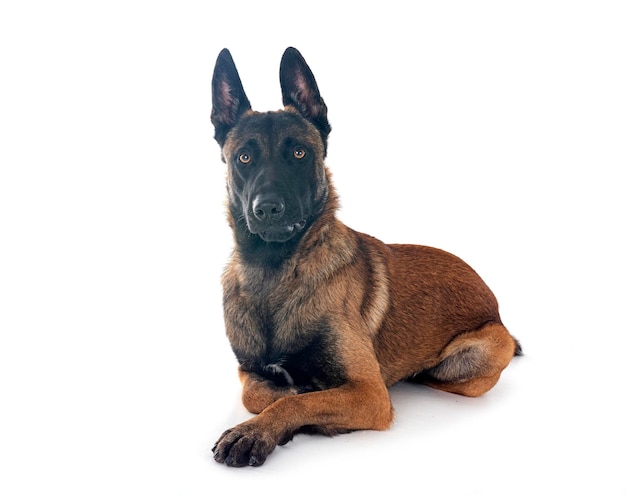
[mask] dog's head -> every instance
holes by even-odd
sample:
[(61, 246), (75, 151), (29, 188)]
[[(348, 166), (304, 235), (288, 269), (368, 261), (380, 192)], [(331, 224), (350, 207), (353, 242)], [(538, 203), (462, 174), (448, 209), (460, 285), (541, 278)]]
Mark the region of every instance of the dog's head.
[(321, 212), (327, 199), (329, 184), (324, 162), (330, 128), (327, 118), (327, 108), (319, 92), (314, 76), (300, 53), (295, 48), (288, 48), (282, 58), (280, 68), (280, 82), (285, 109), (274, 112), (256, 112), (252, 110), (229, 50), (225, 49), (218, 56), (212, 81), (213, 101), (211, 120), (215, 128), (215, 137), (222, 149), (222, 160), (228, 165), (227, 186), (229, 211), (233, 228), (241, 241), (263, 243), (291, 243), (297, 240)]

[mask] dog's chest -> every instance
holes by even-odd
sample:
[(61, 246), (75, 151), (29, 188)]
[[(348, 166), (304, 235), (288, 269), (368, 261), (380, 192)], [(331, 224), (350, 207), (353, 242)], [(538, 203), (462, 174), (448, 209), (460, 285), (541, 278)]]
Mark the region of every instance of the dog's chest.
[(339, 357), (337, 349), (337, 329), (333, 327), (328, 310), (328, 304), (320, 304), (320, 297), (327, 297), (316, 292), (320, 285), (313, 272), (307, 268), (306, 256), (286, 262), (279, 271), (246, 263), (236, 254), (227, 268), (222, 279), (224, 291), (224, 313), (227, 333), (233, 350), (243, 370), (256, 373), (280, 386), (295, 386), (302, 390), (316, 390), (337, 386), (345, 381), (345, 368)]
[(308, 391), (317, 390), (338, 386), (344, 381), (343, 366), (339, 359), (339, 354), (336, 349), (334, 336), (324, 321), (320, 321), (316, 328), (300, 333), (300, 342), (292, 341), (292, 346), (288, 348), (284, 346), (283, 338), (273, 339), (268, 340), (268, 345), (264, 354), (258, 356), (254, 364), (256, 371), (279, 386), (294, 385), (300, 389)]
[(292, 284), (290, 280), (283, 277), (277, 281), (267, 277), (258, 284), (239, 284), (238, 290), (229, 290), (230, 297), (225, 297), (224, 302), (228, 336), (242, 369), (259, 374), (279, 386), (295, 386), (302, 390), (318, 390), (339, 385), (345, 380), (343, 369), (336, 347), (336, 336), (326, 315), (314, 311), (313, 295)]

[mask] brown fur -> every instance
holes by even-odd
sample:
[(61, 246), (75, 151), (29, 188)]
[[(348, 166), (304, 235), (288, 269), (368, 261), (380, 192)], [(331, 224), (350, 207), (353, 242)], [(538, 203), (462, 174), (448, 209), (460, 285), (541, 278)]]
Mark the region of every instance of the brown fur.
[[(326, 147), (316, 126), (309, 123), (306, 112), (287, 106), (287, 112), (298, 114), (302, 126), (250, 134), (249, 122), (266, 115), (280, 117), (279, 113), (259, 114), (246, 109), (232, 124), (222, 142), (224, 159), (229, 167), (229, 205), (236, 201), (237, 171), (232, 159), (253, 135), (263, 157), (273, 155), (275, 143), (296, 137), (316, 156), (316, 198), (325, 197), (321, 213), (307, 228), (291, 254), (274, 267), (247, 261), (237, 245), (223, 276), (225, 321), (228, 338), (239, 358), (243, 405), (257, 416), (224, 432), (214, 447), (215, 460), (234, 466), (261, 465), (277, 444), (286, 443), (297, 431), (310, 430), (330, 434), (362, 429), (383, 430), (390, 427), (394, 415), (387, 388), (400, 380), (417, 381), (445, 391), (471, 396), (482, 395), (494, 386), (502, 371), (521, 348), (501, 323), (496, 299), (481, 278), (459, 258), (438, 249), (412, 245), (387, 245), (368, 235), (353, 231), (335, 217), (338, 202), (330, 175), (323, 162)], [(285, 363), (295, 353), (313, 361), (303, 369), (314, 372), (306, 390)], [(303, 351), (305, 342), (324, 342), (323, 354), (319, 360)], [(214, 123), (225, 121), (214, 93)], [(231, 210), (229, 221), (235, 231), (239, 225)], [(225, 84), (216, 75), (214, 92)], [(233, 98), (232, 87), (222, 99)]]

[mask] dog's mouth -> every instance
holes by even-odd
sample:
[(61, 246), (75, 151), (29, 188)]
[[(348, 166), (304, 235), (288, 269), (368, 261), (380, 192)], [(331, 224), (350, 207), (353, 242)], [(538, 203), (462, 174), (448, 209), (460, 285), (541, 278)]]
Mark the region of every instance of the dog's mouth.
[(263, 230), (259, 231), (257, 234), (266, 242), (285, 242), (289, 240), (304, 229), (307, 221), (303, 219), (294, 224), (286, 225), (272, 225)]

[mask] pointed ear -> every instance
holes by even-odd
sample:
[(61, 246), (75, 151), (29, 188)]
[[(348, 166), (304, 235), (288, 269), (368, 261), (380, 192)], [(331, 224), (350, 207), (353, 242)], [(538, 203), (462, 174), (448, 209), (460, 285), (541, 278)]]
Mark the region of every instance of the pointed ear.
[(290, 47), (284, 52), (280, 66), (280, 80), (284, 107), (292, 106), (317, 127), (321, 134), (325, 148), (327, 144), (327, 138), (332, 128), (327, 119), (327, 108), (321, 96), (313, 74), (303, 57), (297, 49)]
[(245, 93), (237, 70), (231, 55), (228, 49), (224, 48), (220, 53), (217, 59), (214, 71), (212, 83), (212, 101), (213, 105), (211, 113), (211, 120), (215, 128), (215, 138), (220, 145), (223, 146), (228, 132), (229, 132), (243, 113), (251, 108), (250, 103)]

